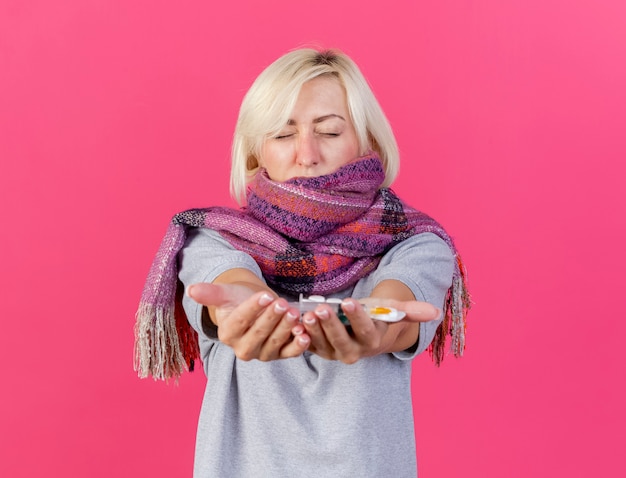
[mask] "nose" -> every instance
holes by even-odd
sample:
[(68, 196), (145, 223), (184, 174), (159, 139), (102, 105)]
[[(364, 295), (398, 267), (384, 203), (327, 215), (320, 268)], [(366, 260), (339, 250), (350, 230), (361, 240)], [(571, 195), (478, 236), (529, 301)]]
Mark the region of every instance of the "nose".
[(321, 157), (320, 156), (319, 146), (315, 136), (313, 133), (304, 133), (300, 134), (296, 152), (296, 161), (299, 166), (309, 167), (317, 165), (320, 161)]

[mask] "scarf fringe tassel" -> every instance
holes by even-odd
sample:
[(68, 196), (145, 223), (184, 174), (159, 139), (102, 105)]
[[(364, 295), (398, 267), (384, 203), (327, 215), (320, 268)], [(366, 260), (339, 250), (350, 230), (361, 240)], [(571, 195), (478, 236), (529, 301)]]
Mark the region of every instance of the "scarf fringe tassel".
[(466, 315), (471, 307), (471, 298), (468, 291), (466, 283), (466, 270), (459, 256), (457, 254), (457, 271), (454, 276), (444, 304), (444, 318), (437, 330), (434, 338), (430, 345), (429, 350), (432, 359), (437, 367), (441, 364), (446, 354), (445, 348), (447, 335), (451, 337), (450, 351), (457, 358), (462, 357), (465, 349)]
[(177, 381), (184, 371), (192, 371), (194, 367), (194, 359), (199, 356), (197, 340), (197, 335), (185, 322), (180, 324), (174, 307), (166, 308), (141, 303), (136, 315), (135, 335), (134, 368), (140, 378), (151, 376), (156, 380), (168, 380), (173, 378)]

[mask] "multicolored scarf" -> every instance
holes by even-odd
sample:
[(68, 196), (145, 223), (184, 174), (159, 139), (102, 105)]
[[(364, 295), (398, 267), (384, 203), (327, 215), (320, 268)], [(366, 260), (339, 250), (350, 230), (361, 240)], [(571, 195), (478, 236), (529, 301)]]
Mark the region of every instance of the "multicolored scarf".
[(451, 349), (455, 356), (460, 357), (464, 350), (465, 318), (470, 302), (466, 286), (464, 267), (450, 237), (438, 223), (428, 216), (406, 205), (388, 188), (379, 188), (385, 178), (380, 158), (371, 154), (350, 163), (331, 174), (312, 178), (294, 178), (282, 183), (272, 181), (262, 169), (249, 185), (248, 206), (240, 210), (218, 207), (188, 210), (174, 216), (151, 267), (136, 316), (135, 367), (140, 377), (151, 375), (156, 379), (167, 379), (180, 376), (184, 370), (192, 370), (194, 362), (199, 356), (197, 336), (186, 319), (181, 305), (182, 285), (177, 278), (177, 255), (184, 245), (190, 227), (204, 227), (217, 231), (234, 247), (252, 256), (259, 265), (267, 284), (278, 294), (297, 295), (301, 293), (326, 295), (346, 289), (375, 270), (383, 255), (395, 245), (416, 234), (431, 232), (442, 238), (455, 254), (456, 262), (454, 276), (444, 304), (444, 318), (430, 347), (434, 362), (439, 365), (444, 356), (446, 334), (452, 336)]

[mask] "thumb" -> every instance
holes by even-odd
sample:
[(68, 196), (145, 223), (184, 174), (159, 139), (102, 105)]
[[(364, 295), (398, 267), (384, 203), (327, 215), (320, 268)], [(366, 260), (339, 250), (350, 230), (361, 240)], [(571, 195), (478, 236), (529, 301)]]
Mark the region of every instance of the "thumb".
[(364, 299), (359, 299), (360, 302), (371, 308), (380, 307), (391, 307), (403, 312), (406, 314), (402, 320), (406, 322), (426, 322), (439, 319), (443, 316), (441, 309), (427, 302), (412, 300), (406, 301), (394, 299), (378, 298), (369, 297)]
[(230, 306), (236, 306), (250, 297), (254, 293), (249, 288), (241, 285), (225, 284), (198, 283), (187, 286), (186, 295), (200, 304), (207, 306), (215, 306), (219, 307)]
[(437, 307), (427, 302), (415, 301), (408, 301), (402, 309), (406, 314), (405, 321), (410, 322), (425, 322), (433, 320), (439, 320), (442, 316), (442, 311)]

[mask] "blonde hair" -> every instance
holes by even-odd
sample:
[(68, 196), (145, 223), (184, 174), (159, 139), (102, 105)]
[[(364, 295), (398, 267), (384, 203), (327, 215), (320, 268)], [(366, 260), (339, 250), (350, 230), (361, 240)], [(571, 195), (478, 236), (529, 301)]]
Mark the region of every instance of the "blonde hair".
[(247, 183), (259, 169), (258, 159), (262, 145), (267, 138), (277, 134), (287, 123), (303, 84), (322, 75), (331, 75), (336, 77), (345, 90), (349, 112), (358, 138), (361, 155), (372, 149), (380, 155), (385, 171), (385, 180), (381, 187), (387, 187), (394, 181), (399, 169), (399, 157), (397, 144), (389, 122), (358, 66), (345, 54), (332, 50), (320, 51), (313, 49), (305, 48), (289, 52), (272, 63), (256, 79), (242, 101), (233, 139), (230, 191), (239, 204), (245, 203)]

